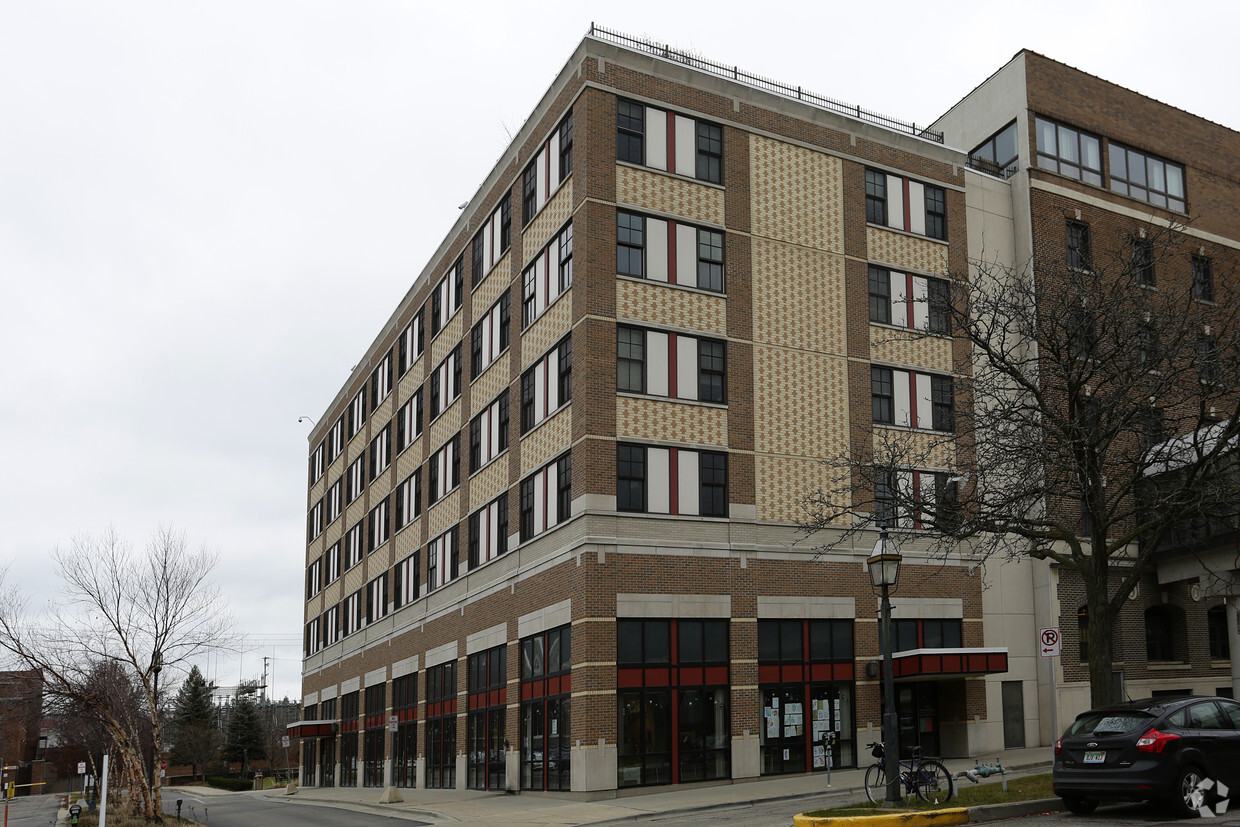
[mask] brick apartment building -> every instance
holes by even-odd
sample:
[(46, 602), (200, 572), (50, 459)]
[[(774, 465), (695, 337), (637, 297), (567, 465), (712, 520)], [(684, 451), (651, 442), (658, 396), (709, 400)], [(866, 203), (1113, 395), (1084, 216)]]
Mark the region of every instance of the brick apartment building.
[[(990, 127), (958, 106), (939, 125), (948, 138), (622, 36), (595, 29), (578, 47), (310, 434), (303, 720), (290, 728), (301, 740), (304, 784), (570, 791), (601, 794), (627, 787), (753, 777), (864, 764), (864, 744), (879, 737), (877, 601), (865, 565), (874, 539), (829, 547), (800, 533), (806, 495), (833, 484), (823, 461), (871, 446), (887, 432), (938, 437), (952, 429), (969, 348), (940, 324), (933, 299), (953, 275), (965, 274), (980, 228), (1005, 239), (1012, 262), (1030, 245), (1030, 190), (1068, 191), (1089, 204), (1125, 200), (1028, 169), (1036, 98), (995, 86), (1011, 113)], [(964, 558), (931, 559), (908, 531), (895, 610), (900, 741), (945, 756), (988, 754), (1006, 744), (1044, 742), (1034, 629), (1074, 610), (1048, 566), (1005, 566), (997, 589), (983, 590), (979, 571)], [(1020, 174), (1006, 178), (957, 147), (975, 147), (1015, 118)], [(930, 492), (961, 464), (950, 450), (932, 467), (910, 469), (910, 483)], [(1049, 72), (1080, 73), (1022, 52)]]

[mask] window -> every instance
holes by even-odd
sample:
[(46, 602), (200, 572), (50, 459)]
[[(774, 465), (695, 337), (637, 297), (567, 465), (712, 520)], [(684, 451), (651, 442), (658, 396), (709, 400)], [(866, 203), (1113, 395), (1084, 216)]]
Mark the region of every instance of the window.
[(421, 514), (422, 472), (420, 468), (415, 470), (396, 488), (395, 503), (395, 530), (399, 531), (410, 523)]
[(324, 470), (325, 442), (320, 442), (316, 449), (312, 452), (309, 458), (309, 484), (312, 485), (322, 477)]
[(1181, 213), (1186, 213), (1185, 179), (1184, 168), (1180, 165), (1122, 145), (1113, 141), (1109, 145), (1110, 175), (1112, 191)]
[(363, 747), (363, 786), (368, 787), (380, 787), (384, 785), (385, 757), (384, 744), (385, 740), (386, 710), (386, 682), (366, 687), (365, 692)]
[(468, 547), (469, 566), (471, 570), (507, 552), (508, 524), (508, 494), (503, 492), (497, 499), (470, 515)]
[(683, 334), (641, 329), (620, 325), (617, 329), (617, 391), (641, 394), (724, 404), (726, 395), (726, 344), (722, 341), (700, 338)]
[(645, 164), (644, 148), (644, 123), (645, 107), (641, 104), (625, 100), (619, 98), (617, 114), (617, 160), (639, 164)]
[(1098, 137), (1038, 116), (1036, 122), (1037, 150), (1037, 162), (1039, 167), (1096, 186), (1102, 186), (1101, 143)]
[(875, 476), (874, 516), (875, 521), (884, 526), (891, 526), (895, 524), (897, 515), (896, 500), (896, 488), (895, 473), (887, 469), (876, 469)]
[(483, 790), (503, 790), (506, 782), (505, 734), (506, 700), (504, 692), (507, 682), (506, 645), (501, 645), (468, 656), (467, 667), (468, 716), (467, 721), (467, 788)]
[(931, 376), (932, 428), (937, 431), (944, 431), (951, 432), (954, 428), (954, 411), (953, 380), (949, 377)]
[(959, 499), (959, 484), (957, 478), (950, 472), (904, 468), (876, 467), (873, 471), (874, 494), (873, 513), (876, 522), (892, 527), (922, 530), (935, 529), (950, 533), (958, 528), (962, 514)]
[(573, 121), (573, 116), (571, 110), (559, 126), (559, 169), (561, 182), (572, 173)]
[(1131, 242), (1131, 264), (1133, 279), (1137, 285), (1155, 287), (1154, 256), (1152, 242), (1144, 238), (1134, 238)]
[(893, 369), (872, 366), (871, 371), (872, 399), (872, 418), (874, 423), (890, 424), (894, 423), (894, 394)]
[(1011, 177), (1007, 168), (1018, 160), (1017, 134), (1017, 124), (1013, 121), (975, 149), (969, 155), (970, 166), (1000, 177)]
[(698, 120), (697, 124), (696, 145), (697, 150), (696, 165), (696, 175), (698, 179), (718, 184), (722, 182), (722, 127)]
[(366, 418), (366, 398), (364, 387), (352, 400), (348, 412), (348, 436), (350, 439), (359, 432), (365, 424)]
[(385, 616), (388, 612), (387, 591), (388, 574), (384, 572), (370, 582), (367, 587), (366, 623), (373, 623)]
[(1143, 451), (1149, 451), (1164, 441), (1166, 434), (1163, 409), (1152, 404), (1143, 407), (1141, 414), (1141, 443)]
[(522, 177), (522, 202), (524, 222), (528, 224), (534, 217), (538, 208), (537, 197), (537, 165), (535, 161), (531, 161), (524, 171)]
[(392, 353), (390, 350), (383, 358), (372, 374), (371, 381), (371, 410), (375, 409), (390, 393), (392, 389), (393, 373), (393, 364)]
[(866, 169), (866, 219), (869, 224), (887, 225), (886, 180), (888, 176), (876, 170)]
[(1198, 337), (1197, 347), (1199, 378), (1202, 383), (1217, 383), (1220, 375), (1220, 356), (1218, 351), (1217, 340), (1212, 335), (1203, 334)]
[(435, 287), (431, 295), (431, 336), (437, 335), (461, 307), (463, 288), (463, 262), (459, 258)]
[(397, 454), (407, 449), (422, 432), (423, 412), (423, 388), (419, 387), (405, 404), (397, 412)]
[(521, 481), (519, 491), (520, 500), (519, 529), (520, 542), (525, 542), (571, 517), (571, 455), (566, 453)]
[(907, 651), (922, 648), (930, 649), (939, 648), (962, 648), (962, 621), (958, 619), (910, 619), (908, 620), (893, 620), (893, 635), (895, 651)]
[(325, 553), (324, 557), (326, 565), (325, 568), (325, 585), (333, 582), (339, 578), (341, 570), (341, 543), (337, 540)]
[(360, 497), (364, 490), (366, 482), (365, 467), (365, 454), (363, 453), (350, 465), (347, 472), (348, 484), (348, 489), (347, 504), (350, 504)]
[(430, 420), (434, 420), (458, 398), (461, 392), (461, 345), (457, 344), (440, 365), (435, 368), (430, 378)]
[(617, 510), (621, 511), (720, 517), (727, 517), (727, 453), (620, 443), (617, 447)]
[(424, 309), (419, 309), (403, 332), (399, 341), (399, 375), (403, 377), (423, 351), (424, 345), (423, 323)]
[(926, 279), (927, 290), (928, 328), (930, 333), (950, 334), (951, 313), (950, 282), (940, 279)]
[(388, 541), (390, 529), (389, 512), (390, 498), (385, 498), (369, 513), (369, 546), (368, 551), (372, 552)]
[(868, 274), (869, 310), (869, 318), (872, 323), (892, 324), (891, 273), (886, 269), (870, 265)]
[(492, 364), (509, 345), (510, 329), (510, 293), (504, 292), (499, 299), (482, 317), (472, 330), (471, 337), (471, 376), (475, 378), (481, 374), (482, 370)]
[(1184, 618), (1184, 611), (1178, 607), (1170, 604), (1160, 604), (1145, 609), (1146, 651), (1148, 661), (1163, 662), (1176, 662), (1184, 660), (1183, 653), (1187, 646)]
[(571, 631), (569, 625), (553, 629), (520, 640), (521, 716), (520, 730), (521, 788), (537, 790), (568, 790), (571, 786), (571, 704), (568, 680), (556, 679), (568, 675), (571, 669)]
[(945, 190), (941, 187), (926, 185), (924, 189), (925, 207), (925, 234), (930, 237), (946, 241), (946, 205)]
[(327, 511), (327, 523), (330, 524), (338, 518), (342, 512), (343, 500), (343, 479), (337, 479), (335, 483), (328, 489), (326, 497)]
[(328, 454), (327, 459), (329, 463), (343, 452), (345, 441), (344, 433), (345, 425), (345, 415), (341, 415), (343, 416), (334, 424), (329, 432), (327, 439)]
[(924, 330), (945, 335), (950, 333), (950, 283), (944, 279), (893, 271), (877, 265), (868, 265), (868, 280), (869, 321), (876, 324), (889, 324), (908, 329)]
[(370, 481), (374, 481), (381, 473), (389, 467), (391, 458), (391, 425), (389, 422), (369, 445)]
[(642, 278), (644, 274), (644, 217), (624, 211), (617, 211), (617, 270), (618, 274)]
[(346, 571), (361, 562), (362, 556), (364, 527), (363, 522), (359, 521), (346, 532), (344, 539), (345, 567)]
[(535, 362), (521, 377), (521, 430), (522, 436), (548, 418), (571, 400), (571, 369), (572, 351), (570, 334)]
[(392, 713), (398, 720), (397, 729), (392, 738), (393, 784), (398, 787), (414, 787), (416, 782), (417, 729), (417, 672), (395, 677), (392, 681)]
[(508, 448), (509, 413), (509, 392), (506, 388), (491, 404), (470, 421), (470, 447), (469, 472), (474, 473)]
[(1212, 660), (1230, 660), (1230, 651), (1226, 618), (1226, 606), (1218, 605), (1207, 610), (1208, 639), (1210, 656)]
[(360, 589), (345, 598), (343, 605), (343, 635), (347, 636), (361, 630), (363, 617), (362, 610), (363, 593)]
[(398, 609), (416, 600), (419, 595), (419, 580), (420, 576), (419, 563), (419, 553), (415, 552), (399, 562), (394, 569), (394, 608)]
[(572, 282), (572, 226), (571, 221), (538, 253), (522, 272), (522, 327), (526, 328), (542, 315), (552, 303), (570, 287)]
[(1147, 370), (1158, 370), (1160, 366), (1161, 351), (1157, 328), (1151, 322), (1143, 322), (1138, 325), (1136, 333), (1136, 343), (1138, 363)]
[(487, 228), (485, 227), (476, 233), (471, 243), (471, 282), (476, 286), (481, 283), (486, 269), (486, 240), (484, 234)]
[(558, 257), (559, 261), (558, 280), (559, 293), (563, 293), (571, 286), (573, 270), (572, 263), (573, 233), (572, 225), (570, 222), (558, 236)]
[(1067, 220), (1067, 255), (1068, 267), (1087, 271), (1091, 265), (1090, 240), (1090, 229), (1089, 225), (1080, 221)]
[(322, 558), (320, 557), (311, 562), (307, 569), (306, 590), (306, 596), (307, 600), (313, 597), (321, 591), (322, 585)]
[(457, 434), (450, 439), (434, 453), (428, 463), (428, 471), (427, 475), (429, 504), (433, 504), (460, 485), (459, 444), (461, 435)]
[(312, 541), (321, 535), (324, 526), (323, 517), (323, 500), (320, 500), (311, 507), (308, 517), (308, 529), (309, 541)]
[(428, 592), (440, 588), (456, 578), (459, 573), (459, 527), (454, 526), (430, 542), (427, 547), (427, 586)]
[(323, 621), (322, 627), (325, 645), (331, 645), (337, 642), (340, 638), (341, 623), (340, 622), (340, 608), (338, 604), (327, 608), (322, 617)]
[(1214, 299), (1211, 259), (1198, 255), (1193, 255), (1191, 260), (1192, 264), (1193, 292), (1193, 298), (1211, 303)]
[(427, 668), (426, 681), (426, 703), (427, 711), (426, 734), (426, 759), (425, 782), (428, 788), (451, 789), (455, 787), (457, 698), (457, 662), (453, 660)]
[(698, 257), (697, 286), (702, 289), (717, 292), (724, 292), (724, 237), (722, 232), (700, 228), (697, 232), (698, 242)]
[(500, 224), (500, 250), (505, 251), (509, 248), (511, 236), (511, 197), (510, 193), (506, 193), (500, 204), (499, 212)]
[(321, 649), (322, 643), (322, 637), (320, 629), (320, 619), (318, 617), (311, 619), (305, 628), (304, 652), (307, 657), (316, 653)]

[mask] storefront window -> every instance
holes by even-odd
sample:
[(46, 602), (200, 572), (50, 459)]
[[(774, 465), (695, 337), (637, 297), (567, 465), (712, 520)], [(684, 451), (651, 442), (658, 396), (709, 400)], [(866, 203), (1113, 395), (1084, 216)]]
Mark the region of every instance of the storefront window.
[(426, 788), (451, 789), (455, 787), (456, 751), (456, 703), (457, 685), (455, 660), (427, 669)]
[(571, 790), (571, 642), (570, 627), (566, 625), (521, 640), (521, 788), (525, 790)]
[(393, 784), (399, 787), (416, 787), (417, 721), (417, 674), (413, 673), (393, 679), (393, 713), (398, 721), (397, 730), (393, 737)]
[(501, 645), (470, 656), (468, 663), (469, 712), (467, 726), (468, 788), (484, 790), (502, 790), (505, 786), (505, 758), (504, 739), (507, 671), (506, 664), (506, 647)]

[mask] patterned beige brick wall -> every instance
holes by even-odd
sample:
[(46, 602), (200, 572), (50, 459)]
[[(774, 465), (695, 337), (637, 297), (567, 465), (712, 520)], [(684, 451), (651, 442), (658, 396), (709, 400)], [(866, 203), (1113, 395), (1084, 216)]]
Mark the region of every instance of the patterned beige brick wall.
[(922, 468), (950, 469), (955, 467), (955, 441), (950, 434), (921, 431), (895, 427), (878, 426), (874, 428), (873, 443), (876, 457), (893, 456), (901, 456), (901, 464)]
[(342, 454), (337, 456), (327, 467), (325, 471), (324, 478), (328, 484), (332, 483), (343, 474), (346, 466), (346, 460), (345, 455), (342, 451)]
[[(438, 366), (455, 346), (462, 341), (464, 323), (462, 310), (458, 310), (454, 316), (436, 336), (429, 348), (431, 370)], [(428, 300), (427, 305), (426, 334), (429, 338), (431, 328), (429, 319), (430, 305)], [(462, 360), (469, 359), (468, 341), (462, 347)]]
[(509, 454), (505, 452), (470, 478), (469, 491), (469, 511), (473, 512), (498, 496), (508, 488), (509, 478)]
[[(422, 383), (424, 376), (424, 369), (423, 364), (426, 357), (425, 351), (413, 364), (403, 377), (397, 382), (399, 400), (401, 404), (408, 400)], [(399, 363), (395, 368), (399, 370)]]
[[(352, 439), (347, 442), (344, 453), (346, 457), (346, 465), (352, 464), (356, 459), (364, 454), (368, 446), (366, 439), (367, 430), (364, 426)], [(346, 432), (347, 434), (347, 420), (346, 422)]]
[(724, 189), (669, 175), (619, 164), (616, 168), (616, 203), (652, 209), (691, 221), (705, 222), (720, 225), (725, 224)]
[(572, 407), (571, 402), (520, 441), (520, 475), (523, 479), (569, 448), (571, 443), (572, 427)]
[(670, 287), (660, 283), (618, 278), (616, 282), (616, 315), (623, 320), (648, 321), (679, 326), (692, 330), (726, 336), (726, 297)]
[(618, 438), (660, 439), (678, 442), (716, 446), (727, 446), (727, 410), (723, 408), (674, 402), (652, 397), (618, 396), (616, 402), (616, 432)]
[(321, 535), (316, 540), (308, 544), (305, 557), (305, 561), (306, 565), (321, 556), (326, 546), (324, 540), (325, 535)]
[(420, 548), (421, 542), (421, 525), (424, 517), (420, 516), (397, 533), (394, 539), (394, 554), (396, 560), (401, 560)]
[(815, 459), (762, 455), (755, 456), (756, 515), (758, 520), (768, 520), (800, 523), (806, 521), (809, 515), (802, 507), (806, 498), (812, 492), (826, 490), (831, 484), (832, 469)]
[[(522, 371), (540, 357), (570, 330), (572, 318), (572, 287), (554, 303), (554, 304), (521, 335), (521, 349)], [(521, 311), (519, 306), (513, 309), (514, 327), (519, 326)]]
[(751, 228), (753, 234), (824, 250), (843, 251), (842, 165), (839, 158), (757, 135), (750, 135)]
[(344, 582), (339, 579), (324, 587), (320, 595), (324, 608), (339, 603), (342, 599), (344, 595)]
[(395, 562), (393, 558), (396, 544), (390, 539), (384, 545), (368, 554), (366, 559), (367, 567), (367, 578), (374, 578), (392, 566)]
[(947, 372), (951, 372), (954, 367), (951, 338), (936, 336), (921, 336), (917, 338), (910, 338), (918, 335), (896, 329), (871, 325), (870, 334), (873, 359), (881, 361)]
[(325, 530), (320, 539), (321, 551), (342, 538), (345, 527), (345, 520), (342, 518), (336, 518)]
[(433, 539), (459, 522), (461, 494), (459, 487), (427, 509), (426, 516), (428, 527), (428, 538)]
[(421, 443), (425, 436), (425, 430), (405, 451), (401, 452), (396, 461), (396, 472), (397, 482), (401, 482), (406, 478), (419, 466), (422, 455)]
[(345, 508), (343, 523), (344, 523), (343, 530), (354, 525), (365, 517), (366, 513), (365, 497), (360, 497)]
[(899, 268), (917, 270), (924, 272), (938, 274), (948, 274), (948, 245), (943, 243), (867, 225), (867, 248), (870, 260)]
[[(369, 415), (370, 420), (373, 424), (371, 431), (372, 437), (394, 416), (396, 395), (389, 393), (389, 395), (374, 408)], [(392, 359), (396, 360), (397, 356), (394, 354)], [(398, 365), (394, 364), (394, 370), (398, 368)]]
[(546, 245), (551, 238), (567, 221), (571, 213), (573, 201), (573, 181), (571, 176), (559, 189), (522, 233), (522, 249), (526, 264)]
[(342, 589), (342, 595), (347, 595), (352, 593), (363, 587), (365, 583), (365, 567), (359, 564), (355, 566), (345, 573), (341, 581)]
[(792, 245), (753, 238), (753, 337), (755, 341), (832, 354), (845, 354), (847, 317), (843, 256)]
[(507, 350), (494, 362), (485, 368), (482, 374), (471, 384), (471, 404), (475, 414), (492, 401), (509, 385), (510, 362), (511, 352)]
[[(369, 484), (369, 500), (372, 506), (376, 504), (391, 493), (393, 482), (392, 484), (391, 474), (385, 471), (375, 480)], [(394, 502), (390, 506), (394, 508)]]
[(500, 295), (510, 287), (512, 282), (509, 270), (494, 266), (488, 274), (484, 275), (482, 282), (475, 287), (472, 298), (473, 316), (475, 321), (499, 299)]
[[(427, 440), (427, 447), (429, 452), (437, 451), (450, 437), (462, 430), (463, 420), (463, 407), (460, 397), (430, 425), (424, 429), (423, 438)], [(467, 449), (467, 442), (463, 436), (461, 448), (462, 452)], [(429, 406), (429, 397), (425, 401)], [(429, 416), (429, 407), (426, 412)]]
[(324, 496), (328, 480), (327, 474), (325, 474), (309, 489), (309, 502), (312, 505)]
[(847, 360), (829, 355), (760, 346), (754, 346), (755, 422), (755, 448), (756, 452), (807, 457), (832, 457), (848, 452), (848, 412)]

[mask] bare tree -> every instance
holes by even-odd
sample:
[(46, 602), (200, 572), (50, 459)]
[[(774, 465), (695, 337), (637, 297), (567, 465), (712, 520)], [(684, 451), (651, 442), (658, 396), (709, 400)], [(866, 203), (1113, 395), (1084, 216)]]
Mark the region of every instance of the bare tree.
[[(924, 530), (916, 535), (934, 554), (967, 554), (980, 561), (996, 555), (1050, 560), (1081, 575), (1091, 628), (1108, 630), (1160, 549), (1183, 545), (1184, 532), (1203, 524), (1236, 526), (1240, 482), (1231, 453), (1240, 433), (1240, 299), (1231, 262), (1218, 257), (1208, 262), (1178, 226), (1127, 226), (1095, 246), (1075, 248), (1065, 266), (1011, 267), (984, 261), (972, 262), (969, 274), (958, 274), (930, 311), (950, 320), (950, 334), (968, 343), (968, 356), (957, 360), (951, 426), (938, 434), (880, 427), (872, 440), (854, 440), (854, 454), (829, 462), (829, 485), (806, 500), (808, 533), (834, 529), (829, 547), (879, 523)], [(1111, 635), (1091, 634), (1087, 642), (1093, 704), (1113, 703)], [(928, 337), (928, 331), (914, 331), (907, 338)]]
[[(3, 584), (0, 596), (0, 646), (26, 668), (42, 670), (47, 694), (90, 710), (107, 729), (119, 762), (119, 776), (128, 780), (133, 800), (147, 819), (159, 819), (162, 809), (159, 773), (148, 782), (145, 755), (150, 749), (152, 762), (164, 751), (156, 685), (159, 672), (188, 671), (190, 660), (201, 653), (231, 644), (232, 620), (209, 577), (218, 555), (205, 549), (191, 550), (183, 534), (161, 527), (141, 552), (136, 552), (113, 531), (74, 538), (69, 549), (54, 552), (55, 565), (63, 581), (61, 602), (33, 616), (17, 584)], [(145, 719), (141, 725), (122, 713), (126, 707), (100, 688), (99, 663), (113, 663), (135, 687)]]

